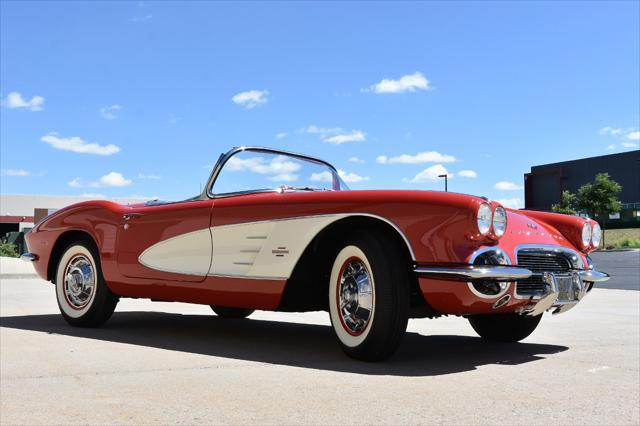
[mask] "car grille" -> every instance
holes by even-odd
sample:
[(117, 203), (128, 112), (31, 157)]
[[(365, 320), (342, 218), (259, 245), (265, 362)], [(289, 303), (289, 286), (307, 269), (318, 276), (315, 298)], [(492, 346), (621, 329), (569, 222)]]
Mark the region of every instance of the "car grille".
[(542, 279), (543, 272), (551, 272), (558, 276), (568, 276), (571, 268), (571, 264), (563, 254), (552, 251), (537, 250), (535, 251), (527, 250), (518, 252), (517, 259), (518, 266), (531, 270), (533, 274), (530, 278), (518, 281), (516, 284), (516, 291), (518, 295), (525, 296), (534, 296), (544, 294), (545, 290), (545, 284)]

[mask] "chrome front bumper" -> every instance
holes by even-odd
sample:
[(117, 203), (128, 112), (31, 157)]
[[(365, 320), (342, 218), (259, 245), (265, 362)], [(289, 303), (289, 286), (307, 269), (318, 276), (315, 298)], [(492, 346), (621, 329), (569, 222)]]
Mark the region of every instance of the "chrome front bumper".
[[(545, 290), (542, 295), (528, 297), (530, 303), (519, 309), (518, 313), (531, 316), (539, 315), (553, 308), (553, 314), (563, 313), (574, 307), (585, 295), (589, 289), (590, 283), (607, 281), (610, 277), (608, 274), (591, 269), (586, 270), (572, 270), (569, 275), (557, 276), (550, 272), (545, 272), (542, 279), (545, 284)], [(436, 279), (463, 282), (478, 280), (490, 280), (502, 282), (516, 281), (528, 278), (534, 274), (531, 270), (514, 266), (488, 265), (455, 265), (453, 266), (418, 266), (414, 270), (418, 276)]]

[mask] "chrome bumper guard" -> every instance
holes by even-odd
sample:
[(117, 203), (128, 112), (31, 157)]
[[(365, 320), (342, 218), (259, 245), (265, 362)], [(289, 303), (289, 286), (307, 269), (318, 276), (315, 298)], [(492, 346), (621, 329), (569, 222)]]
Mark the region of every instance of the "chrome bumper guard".
[(568, 276), (559, 276), (553, 273), (547, 272), (543, 273), (542, 279), (545, 284), (545, 291), (543, 295), (537, 299), (531, 297), (530, 304), (520, 309), (518, 313), (530, 316), (536, 316), (541, 314), (548, 310), (552, 310), (552, 314), (558, 314), (566, 312), (576, 306), (586, 294), (589, 288), (589, 283), (606, 281), (610, 278), (608, 274), (593, 270), (582, 270), (578, 271), (574, 271)]
[[(565, 312), (575, 307), (586, 294), (590, 283), (607, 281), (610, 277), (608, 274), (591, 269), (589, 270), (573, 270), (569, 276), (558, 276), (550, 272), (544, 272), (542, 278), (545, 285), (545, 291), (542, 296), (531, 297), (528, 305), (519, 309), (518, 313), (523, 315), (534, 316), (540, 315), (546, 311), (553, 309), (553, 315)], [(488, 265), (462, 265), (458, 266), (420, 266), (415, 268), (414, 272), (420, 276), (437, 279), (467, 282), (475, 280), (514, 281), (531, 277), (534, 273), (528, 269), (510, 266)]]
[(24, 261), (31, 262), (36, 261), (38, 258), (38, 256), (34, 254), (30, 253), (23, 253), (20, 257), (20, 259)]

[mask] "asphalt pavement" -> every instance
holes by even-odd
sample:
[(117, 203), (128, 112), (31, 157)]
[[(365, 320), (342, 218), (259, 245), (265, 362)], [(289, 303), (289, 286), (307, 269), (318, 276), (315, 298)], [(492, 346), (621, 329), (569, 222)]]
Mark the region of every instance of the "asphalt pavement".
[(70, 328), (58, 314), (53, 285), (37, 279), (0, 279), (0, 424), (350, 424), (640, 424), (640, 291), (594, 289), (575, 309), (558, 316), (546, 314), (536, 332), (520, 344), (490, 344), (477, 337), (465, 319), (450, 317), (434, 320), (411, 320), (401, 348), (391, 360), (383, 363), (363, 363), (346, 358), (336, 344), (326, 312), (314, 312), (306, 314), (258, 312), (245, 320), (225, 320), (214, 316), (208, 307), (175, 303), (160, 303), (143, 300), (122, 300), (111, 320), (101, 329)]
[(640, 290), (640, 250), (636, 250), (618, 251), (601, 251), (595, 252), (590, 255), (594, 263), (597, 270), (609, 273), (612, 276), (610, 280), (597, 286), (603, 288), (635, 290)]

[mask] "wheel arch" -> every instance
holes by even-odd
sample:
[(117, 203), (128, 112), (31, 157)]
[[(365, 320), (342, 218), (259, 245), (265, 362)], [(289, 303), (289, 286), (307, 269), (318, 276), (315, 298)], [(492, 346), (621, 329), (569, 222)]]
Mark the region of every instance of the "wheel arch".
[(298, 260), (286, 285), (278, 310), (287, 311), (303, 311), (323, 309), (327, 308), (325, 297), (332, 262), (341, 241), (346, 234), (355, 230), (376, 230), (384, 234), (401, 252), (409, 268), (415, 263), (415, 256), (410, 243), (398, 226), (389, 220), (379, 216), (367, 214), (353, 214), (330, 223), (319, 232), (309, 243)]
[(75, 229), (71, 230), (68, 230), (61, 234), (56, 240), (51, 251), (51, 254), (47, 268), (47, 279), (52, 282), (54, 281), (58, 263), (62, 255), (65, 248), (71, 243), (75, 241), (82, 240), (90, 242), (97, 250), (98, 246), (94, 237), (88, 232), (84, 230)]

